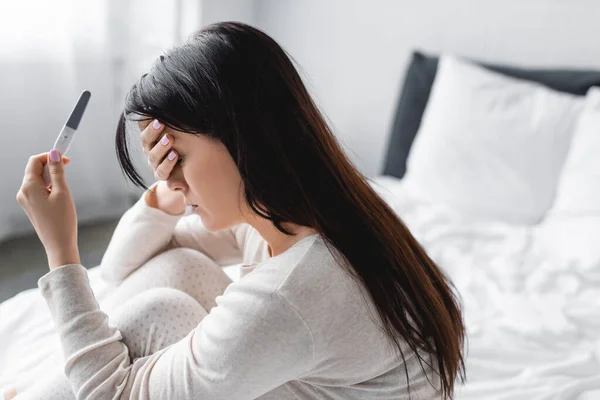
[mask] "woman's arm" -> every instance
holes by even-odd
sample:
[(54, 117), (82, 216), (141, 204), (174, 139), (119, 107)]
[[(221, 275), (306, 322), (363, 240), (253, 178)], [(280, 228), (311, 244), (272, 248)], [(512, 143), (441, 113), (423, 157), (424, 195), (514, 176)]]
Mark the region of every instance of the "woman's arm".
[(218, 232), (210, 232), (202, 225), (200, 217), (196, 215), (185, 215), (185, 203), (180, 213), (176, 215), (178, 205), (158, 186), (164, 181), (160, 181), (156, 184), (152, 185), (150, 189), (157, 189), (157, 193), (152, 190), (145, 192), (133, 206), (123, 214), (114, 232), (101, 261), (103, 278), (113, 282), (119, 282), (123, 280), (142, 265), (158, 254), (175, 247), (187, 247), (199, 250), (221, 265), (235, 264), (241, 262), (245, 235), (240, 231), (246, 228), (241, 226)]
[(47, 302), (59, 334), (65, 361), (64, 370), (78, 399), (177, 399), (192, 398), (211, 400), (226, 399), (230, 400), (255, 398), (291, 380), (297, 379), (314, 366), (314, 346), (312, 333), (298, 311), (278, 292), (248, 278), (230, 285), (222, 295), (216, 298), (216, 305), (185, 338), (149, 356), (131, 360), (119, 330), (110, 324), (108, 317), (99, 307), (90, 287), (86, 269), (78, 264), (69, 264), (55, 269), (40, 278), (38, 285)]

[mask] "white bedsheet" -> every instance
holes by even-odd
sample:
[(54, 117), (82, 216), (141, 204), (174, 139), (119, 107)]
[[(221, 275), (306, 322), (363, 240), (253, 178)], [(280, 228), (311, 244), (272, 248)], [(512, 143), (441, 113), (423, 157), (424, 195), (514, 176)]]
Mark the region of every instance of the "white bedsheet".
[(429, 254), (452, 279), (462, 298), (468, 335), (467, 383), (457, 390), (455, 398), (459, 400), (484, 399), (577, 399), (581, 400), (600, 399), (600, 266), (583, 259), (569, 264), (558, 264), (539, 250), (536, 231), (533, 227), (475, 221), (462, 218), (447, 208), (429, 203), (414, 192), (409, 193), (400, 180), (390, 177), (377, 177), (373, 186), (401, 217), (411, 231), (427, 250)]
[[(408, 192), (400, 180), (389, 177), (377, 177), (373, 186), (401, 217), (432, 257), (452, 279), (462, 297), (468, 333), (467, 354), (467, 381), (465, 386), (458, 386), (455, 398), (459, 400), (486, 399), (576, 399), (583, 400), (600, 399), (600, 266), (583, 262), (561, 266), (537, 250), (534, 231), (531, 227), (484, 223), (462, 219), (446, 208), (426, 202), (418, 194)], [(30, 289), (0, 304), (0, 388), (12, 383), (19, 377), (61, 361), (56, 350), (59, 344), (47, 306), (37, 289)], [(110, 287), (100, 279), (97, 266), (89, 270), (90, 282), (100, 304)]]

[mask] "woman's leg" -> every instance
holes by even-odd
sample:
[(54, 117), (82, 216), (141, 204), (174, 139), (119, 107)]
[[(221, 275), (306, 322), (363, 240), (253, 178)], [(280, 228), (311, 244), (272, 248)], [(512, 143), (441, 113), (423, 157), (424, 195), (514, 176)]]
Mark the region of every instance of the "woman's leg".
[[(99, 306), (109, 315), (110, 323), (117, 326), (124, 336), (124, 342), (133, 354), (147, 355), (178, 341), (195, 328), (201, 319), (215, 304), (215, 297), (222, 294), (231, 281), (219, 265), (197, 250), (186, 248), (177, 248), (161, 253), (142, 266), (121, 283)], [(63, 362), (57, 364), (50, 374), (44, 376), (18, 396), (14, 400), (33, 399), (63, 399), (74, 398), (70, 385), (63, 371)], [(166, 305), (154, 305), (148, 308), (144, 303), (154, 304), (161, 301), (160, 297), (161, 289), (176, 289), (175, 292), (187, 296), (187, 300), (194, 300), (202, 315), (199, 319), (189, 308), (181, 313), (173, 313), (181, 307), (169, 300), (162, 299)], [(143, 320), (145, 314), (150, 315), (151, 323)], [(186, 324), (190, 317), (196, 322), (192, 325)], [(161, 314), (166, 309), (170, 310), (168, 314)], [(173, 316), (177, 317), (177, 321), (170, 321)], [(134, 329), (131, 325), (140, 326)], [(128, 307), (122, 307), (126, 302)]]
[[(123, 342), (128, 348), (131, 359), (148, 356), (184, 338), (198, 325), (207, 312), (197, 301), (187, 294), (179, 290), (166, 287), (159, 287), (150, 289), (135, 296), (117, 308), (109, 316), (110, 324), (117, 327), (121, 333)], [(32, 387), (14, 397), (15, 400), (67, 400), (76, 398), (61, 364)]]
[(170, 287), (183, 291), (192, 297), (209, 312), (216, 305), (215, 298), (223, 293), (228, 285), (232, 282), (223, 269), (210, 258), (201, 252), (190, 248), (174, 248), (157, 255), (131, 274), (109, 295), (100, 304), (101, 308), (108, 311), (118, 306), (131, 297), (146, 290), (156, 287)]

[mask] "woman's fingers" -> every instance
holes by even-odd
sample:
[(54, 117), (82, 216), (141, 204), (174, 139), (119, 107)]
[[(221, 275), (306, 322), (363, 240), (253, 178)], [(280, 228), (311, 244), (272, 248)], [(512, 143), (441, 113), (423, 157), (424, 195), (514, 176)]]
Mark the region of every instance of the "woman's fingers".
[(166, 180), (170, 175), (172, 170), (177, 162), (178, 156), (177, 152), (175, 150), (171, 150), (164, 159), (158, 166), (155, 170), (154, 175), (156, 179), (161, 180)]
[(172, 136), (166, 134), (161, 136), (160, 140), (154, 146), (150, 151), (148, 155), (148, 158), (152, 169), (156, 170), (170, 152), (173, 144), (173, 140)]
[[(152, 149), (159, 139), (160, 139), (161, 133), (164, 128), (164, 124), (158, 122), (158, 120), (153, 120), (152, 122), (147, 124), (143, 129), (140, 135), (143, 150), (145, 154), (149, 154)], [(144, 125), (141, 123), (140, 127)]]
[(152, 122), (145, 125), (140, 123), (139, 125), (142, 130), (141, 137), (143, 151), (148, 157), (148, 166), (153, 169), (155, 178), (159, 180), (166, 180), (169, 176), (178, 158), (178, 154), (172, 148), (174, 139), (171, 135), (162, 133), (165, 125), (154, 119)]

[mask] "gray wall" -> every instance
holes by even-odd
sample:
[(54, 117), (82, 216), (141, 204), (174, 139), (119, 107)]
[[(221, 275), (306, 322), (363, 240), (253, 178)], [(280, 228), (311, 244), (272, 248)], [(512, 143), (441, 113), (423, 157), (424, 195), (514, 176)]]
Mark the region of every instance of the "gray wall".
[(378, 174), (382, 169), (386, 143), (399, 88), (410, 50), (416, 48), (437, 52), (448, 51), (481, 59), (527, 65), (561, 65), (594, 67), (600, 69), (600, 2), (592, 0), (495, 0), (424, 0), (418, 1), (396, 0), (363, 1), (343, 0), (257, 0), (253, 2), (256, 9), (252, 16), (258, 25), (288, 50), (302, 66), (313, 94), (331, 121), (338, 138), (347, 145), (349, 154), (358, 167), (368, 175)]

